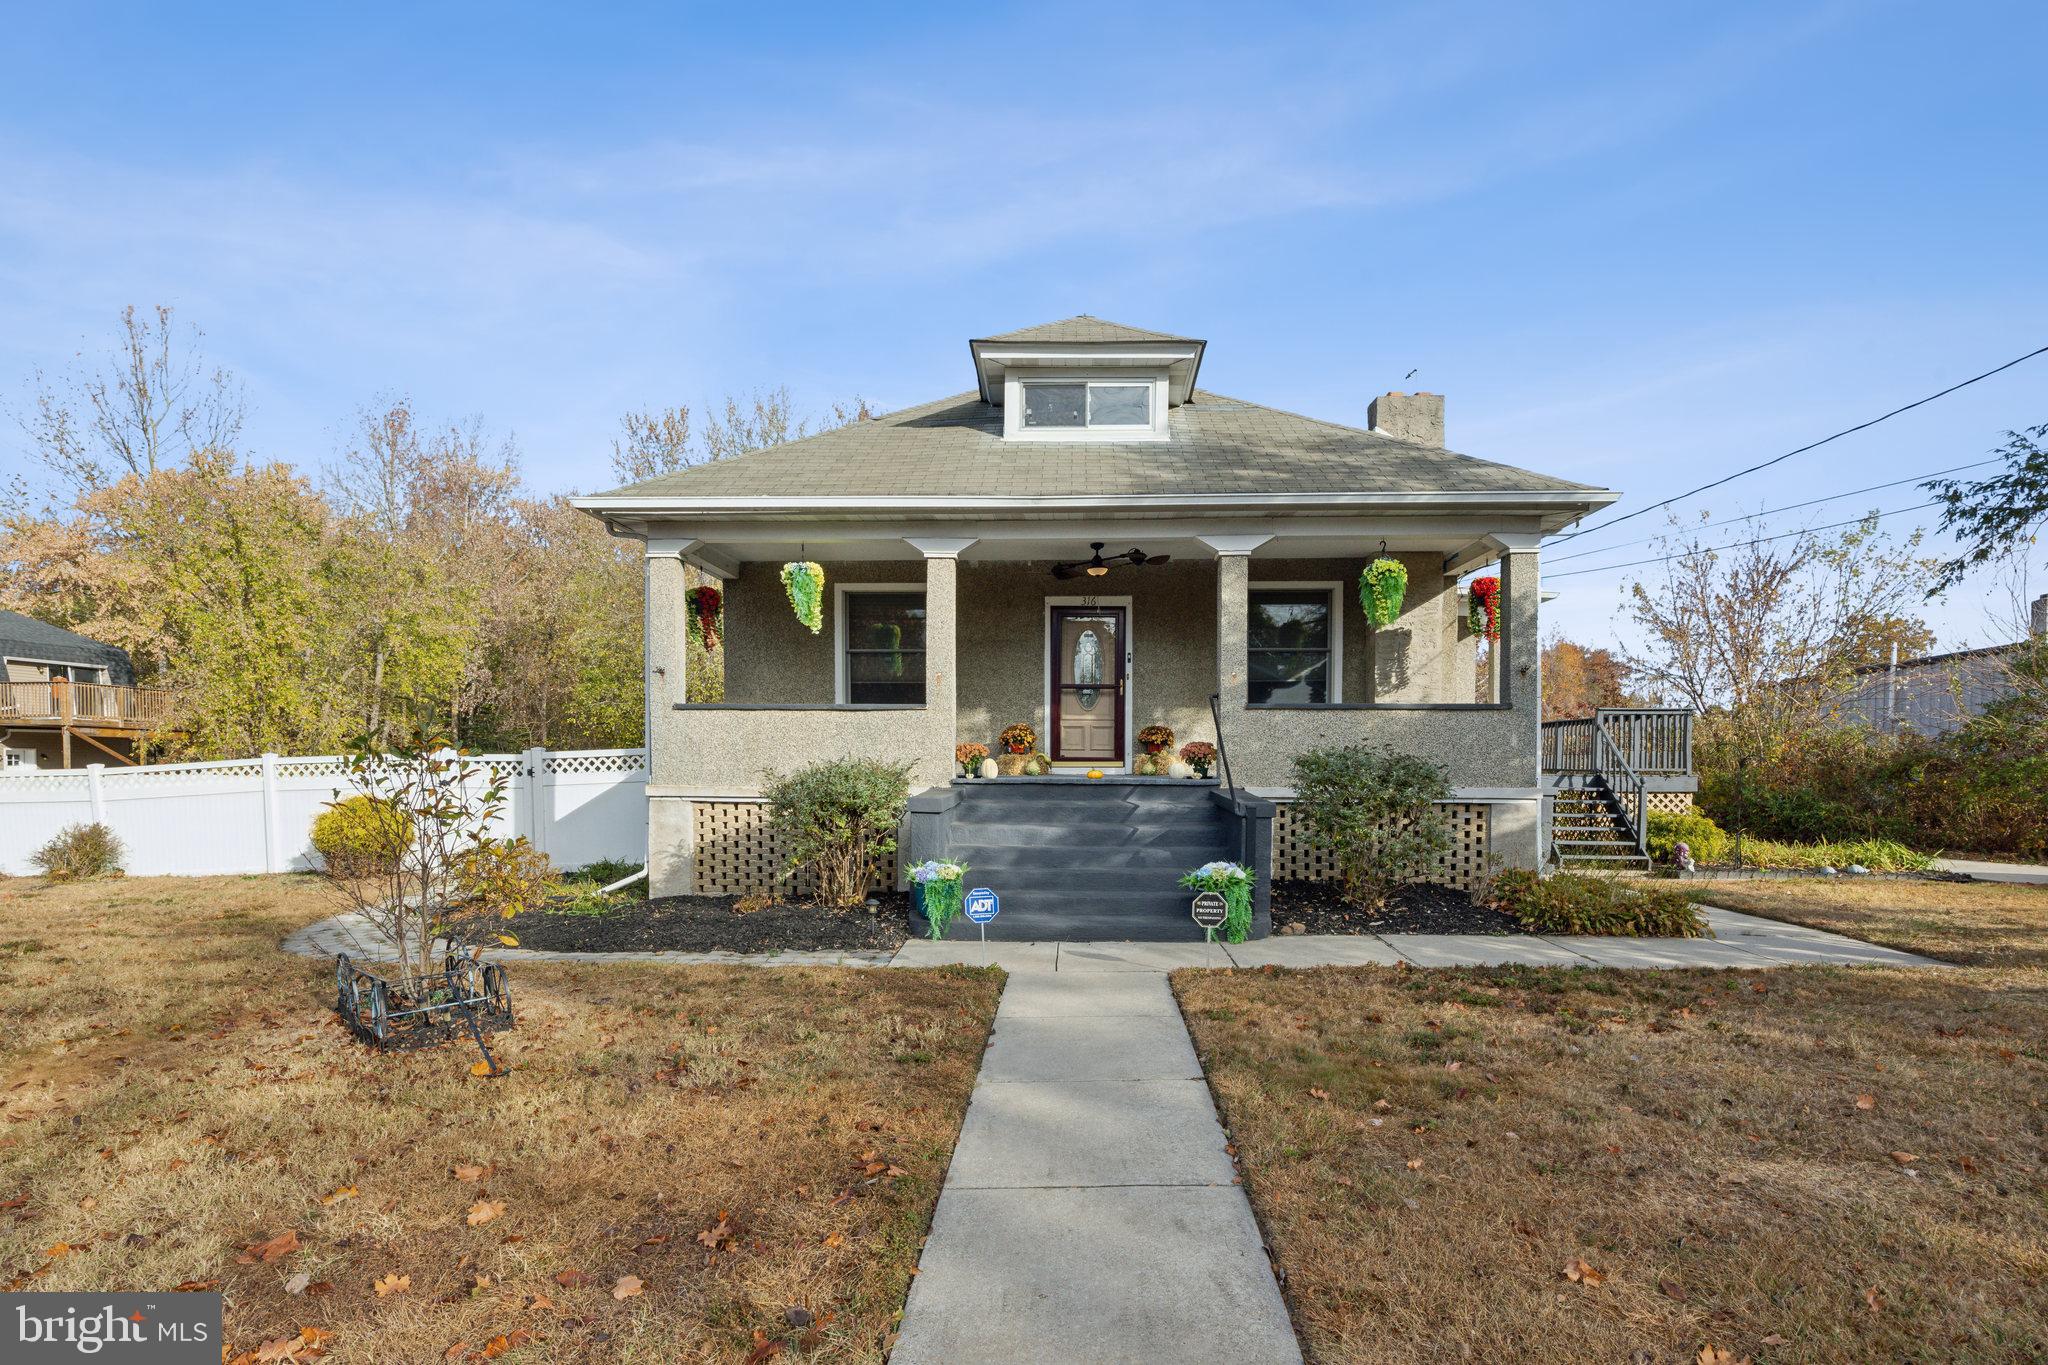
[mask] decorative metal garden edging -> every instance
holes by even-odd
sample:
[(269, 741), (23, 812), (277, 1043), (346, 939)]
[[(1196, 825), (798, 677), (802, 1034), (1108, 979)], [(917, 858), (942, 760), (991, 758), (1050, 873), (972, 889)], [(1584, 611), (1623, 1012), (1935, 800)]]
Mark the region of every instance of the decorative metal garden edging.
[(336, 1009), (351, 1031), (378, 1048), (417, 1047), (445, 1041), (464, 1026), (480, 1050), (489, 1076), (502, 1074), (485, 1041), (484, 1031), (511, 1028), (515, 1021), (504, 967), (448, 953), (440, 973), (419, 977), (403, 976), (392, 982), (356, 965), (346, 952), (335, 959)]

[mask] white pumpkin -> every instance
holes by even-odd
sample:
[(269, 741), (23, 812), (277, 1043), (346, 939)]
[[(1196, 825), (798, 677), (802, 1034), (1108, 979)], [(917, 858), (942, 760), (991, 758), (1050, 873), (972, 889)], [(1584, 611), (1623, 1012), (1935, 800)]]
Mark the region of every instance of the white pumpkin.
[(998, 765), (992, 757), (982, 760), (979, 770), (979, 776), (986, 779), (998, 777), (999, 773)]
[(1183, 761), (1176, 759), (1169, 766), (1168, 772), (1171, 777), (1178, 779), (1186, 779), (1194, 776), (1194, 770), (1191, 765)]

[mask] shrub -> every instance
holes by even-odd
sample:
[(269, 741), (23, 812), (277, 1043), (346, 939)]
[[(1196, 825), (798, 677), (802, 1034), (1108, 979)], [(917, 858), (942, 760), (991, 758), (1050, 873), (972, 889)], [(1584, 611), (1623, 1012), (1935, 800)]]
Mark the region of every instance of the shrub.
[(457, 891), (471, 912), (506, 920), (543, 904), (554, 880), (549, 858), (523, 837), (510, 840), (490, 840), (462, 853), (456, 865)]
[(391, 802), (367, 795), (355, 795), (330, 804), (314, 821), (310, 841), (330, 869), (344, 875), (385, 871), (396, 866), (412, 836), (412, 821)]
[[(643, 870), (644, 863), (631, 859), (602, 859), (581, 866), (564, 875), (563, 882), (587, 885), (594, 888), (605, 887)], [(612, 894), (632, 898), (645, 898), (647, 880), (643, 878)]]
[(1672, 862), (1677, 844), (1686, 843), (1695, 861), (1702, 865), (1720, 864), (1728, 857), (1728, 835), (1710, 817), (1696, 809), (1682, 814), (1654, 811), (1650, 812), (1647, 845), (1650, 855), (1659, 862)]
[(1482, 902), (1514, 918), (1522, 927), (1536, 932), (1574, 935), (1707, 937), (1708, 928), (1684, 892), (1668, 887), (1632, 887), (1616, 879), (1564, 872), (1547, 878), (1527, 869), (1511, 869), (1495, 877)]
[(50, 880), (71, 880), (122, 875), (123, 844), (109, 827), (101, 823), (82, 823), (66, 827), (31, 855), (31, 862)]
[(1448, 776), (1442, 767), (1423, 758), (1360, 745), (1315, 748), (1297, 755), (1292, 763), (1296, 796), (1293, 811), (1311, 842), (1332, 852), (1341, 872), (1346, 898), (1369, 909), (1383, 905), (1397, 887), (1427, 875), (1451, 846), (1450, 824), (1433, 803), (1449, 797)]
[(787, 775), (771, 775), (766, 788), (770, 823), (786, 842), (789, 869), (810, 868), (816, 876), (820, 898), (831, 905), (852, 905), (864, 900), (873, 884), (880, 859), (896, 847), (896, 833), (907, 804), (910, 766), (858, 758), (816, 762)]

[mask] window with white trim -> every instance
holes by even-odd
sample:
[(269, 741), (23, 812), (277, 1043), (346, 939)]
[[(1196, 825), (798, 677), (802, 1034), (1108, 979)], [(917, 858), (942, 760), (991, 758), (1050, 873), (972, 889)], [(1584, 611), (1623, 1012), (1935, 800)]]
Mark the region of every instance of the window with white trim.
[(1148, 381), (1024, 381), (1021, 386), (1023, 393), (1023, 427), (1028, 430), (1067, 429), (1151, 431), (1153, 424), (1152, 413), (1153, 385)]
[(921, 705), (925, 704), (926, 598), (922, 590), (856, 590), (849, 587), (843, 594), (842, 671), (845, 703), (869, 705)]
[(1339, 692), (1335, 592), (1328, 588), (1253, 588), (1248, 593), (1248, 625), (1249, 703), (1321, 705), (1336, 700)]

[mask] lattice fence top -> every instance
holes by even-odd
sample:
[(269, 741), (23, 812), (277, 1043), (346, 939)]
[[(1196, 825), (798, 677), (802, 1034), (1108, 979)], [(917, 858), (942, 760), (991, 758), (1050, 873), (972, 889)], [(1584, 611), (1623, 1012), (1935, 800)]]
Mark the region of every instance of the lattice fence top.
[(611, 751), (580, 751), (551, 753), (546, 760), (546, 771), (555, 774), (582, 773), (612, 773), (641, 771), (647, 767), (645, 749)]
[[(1484, 803), (1451, 802), (1437, 807), (1451, 825), (1452, 843), (1430, 880), (1457, 890), (1471, 891), (1484, 883), (1489, 875), (1488, 856), (1491, 807)], [(1310, 840), (1290, 802), (1277, 803), (1273, 829), (1273, 877), (1337, 881), (1341, 874), (1333, 854)]]

